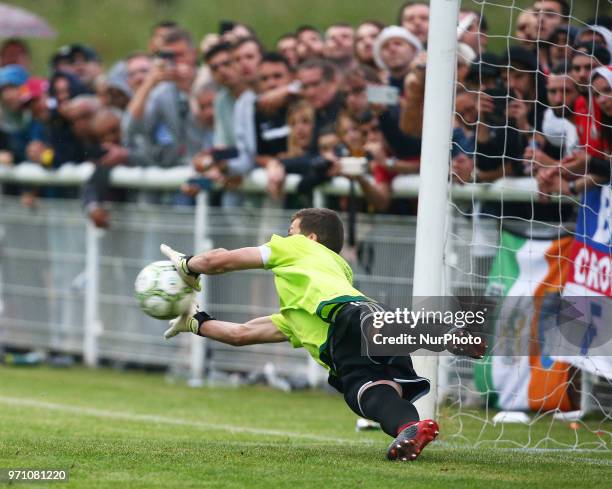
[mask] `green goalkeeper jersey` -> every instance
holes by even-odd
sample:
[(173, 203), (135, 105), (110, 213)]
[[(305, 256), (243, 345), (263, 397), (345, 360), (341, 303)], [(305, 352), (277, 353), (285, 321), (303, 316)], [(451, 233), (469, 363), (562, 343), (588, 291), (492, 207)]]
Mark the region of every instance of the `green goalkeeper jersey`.
[(260, 248), (264, 267), (275, 274), (275, 285), (280, 302), (280, 313), (272, 316), (272, 321), (289, 339), (294, 347), (305, 347), (316, 361), (327, 367), (320, 357), (320, 353), (325, 349), (329, 334), (330, 323), (337, 308), (346, 302), (370, 300), (352, 286), (353, 276), (351, 268), (343, 258), (323, 245), (302, 235), (283, 237), (274, 234), (271, 240)]

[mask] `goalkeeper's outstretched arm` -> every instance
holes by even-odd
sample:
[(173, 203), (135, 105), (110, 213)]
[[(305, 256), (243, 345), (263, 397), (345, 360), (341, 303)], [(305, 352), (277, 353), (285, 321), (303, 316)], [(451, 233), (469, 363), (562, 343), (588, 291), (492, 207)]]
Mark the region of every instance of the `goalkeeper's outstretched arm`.
[(177, 271), (185, 283), (196, 290), (200, 290), (199, 275), (202, 274), (215, 275), (237, 270), (256, 269), (264, 266), (259, 249), (256, 247), (250, 247), (233, 250), (228, 250), (220, 248), (212, 250), (193, 256), (187, 256), (171, 248), (165, 244), (160, 245), (160, 251), (171, 260)]
[(272, 321), (269, 315), (251, 320), (243, 324), (217, 320), (210, 320), (203, 322), (199, 325), (199, 335), (218, 341), (235, 346), (241, 346), (255, 344), (270, 343), (287, 341), (288, 339), (276, 326)]
[(257, 247), (246, 247), (233, 250), (228, 250), (220, 248), (208, 251), (192, 257), (188, 260), (187, 265), (191, 273), (211, 275), (221, 274), (233, 271), (242, 270), (263, 268), (263, 263), (260, 251)]
[(164, 333), (164, 338), (169, 339), (180, 333), (192, 333), (218, 341), (235, 346), (288, 341), (287, 336), (280, 331), (272, 320), (271, 316), (267, 316), (253, 319), (245, 323), (236, 323), (218, 320), (203, 311), (199, 311), (193, 316), (188, 312), (170, 321), (170, 326)]

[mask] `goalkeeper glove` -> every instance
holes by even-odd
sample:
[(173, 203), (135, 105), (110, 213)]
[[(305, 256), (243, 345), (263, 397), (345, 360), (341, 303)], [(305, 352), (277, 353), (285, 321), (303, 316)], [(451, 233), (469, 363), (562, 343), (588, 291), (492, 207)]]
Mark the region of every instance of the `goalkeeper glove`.
[(192, 256), (187, 256), (170, 248), (167, 244), (162, 244), (160, 247), (161, 252), (172, 262), (182, 280), (190, 287), (197, 291), (202, 290), (199, 282), (199, 274), (193, 272), (187, 267), (187, 262)]
[(164, 333), (165, 339), (169, 339), (180, 333), (189, 332), (202, 336), (199, 332), (200, 325), (206, 321), (212, 320), (216, 319), (204, 311), (197, 311), (195, 315), (193, 315), (193, 308), (192, 310), (170, 321), (169, 322), (170, 326)]

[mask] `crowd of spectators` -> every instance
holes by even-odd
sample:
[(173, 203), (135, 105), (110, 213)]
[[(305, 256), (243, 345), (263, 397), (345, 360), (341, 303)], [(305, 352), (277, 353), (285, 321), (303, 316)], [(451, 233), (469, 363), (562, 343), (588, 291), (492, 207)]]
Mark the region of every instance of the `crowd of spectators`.
[[(393, 198), (392, 181), (397, 175), (417, 174), (426, 161), (420, 161), (429, 13), (428, 3), (410, 0), (400, 9), (395, 26), (368, 19), (355, 27), (338, 21), (323, 30), (306, 25), (279, 37), (273, 49), (267, 50), (249, 25), (223, 21), (217, 34), (207, 34), (199, 44), (184, 28), (171, 21), (157, 22), (143, 51), (131, 53), (105, 70), (95, 48), (81, 44), (64, 46), (50, 59), (48, 78), (32, 75), (29, 46), (20, 39), (5, 40), (0, 49), (0, 165), (16, 165), (28, 160), (48, 168), (88, 161), (97, 167), (82, 193), (89, 216), (99, 226), (109, 225), (108, 201), (134, 199), (188, 205), (205, 183), (216, 188), (216, 204), (228, 207), (242, 205), (253, 196), (240, 192), (243, 179), (256, 168), (264, 168), (268, 178), (267, 200), (289, 207), (307, 205), (315, 187), (338, 175), (353, 179), (363, 192), (362, 208), (375, 212), (414, 213), (414, 201)], [(455, 183), (491, 182), (503, 177), (536, 176), (543, 197), (560, 192), (577, 195), (592, 185), (610, 185), (612, 140), (612, 88), (610, 18), (602, 16), (577, 25), (565, 0), (536, 0), (531, 8), (520, 12), (511, 41), (500, 53), (490, 52), (487, 21), (480, 12), (460, 11), (457, 56), (456, 109), (450, 165)], [(118, 165), (168, 167), (190, 165), (195, 176), (176, 193), (120, 192), (109, 186), (110, 169)], [(572, 210), (544, 203), (539, 206), (521, 204), (492, 207), (486, 212), (544, 220), (567, 219)], [(24, 205), (35, 206), (41, 197), (77, 197), (76, 189), (4, 186), (3, 192), (20, 195)], [(297, 174), (302, 176), (296, 195), (284, 195), (286, 175)], [(332, 204), (346, 207), (345, 198)]]

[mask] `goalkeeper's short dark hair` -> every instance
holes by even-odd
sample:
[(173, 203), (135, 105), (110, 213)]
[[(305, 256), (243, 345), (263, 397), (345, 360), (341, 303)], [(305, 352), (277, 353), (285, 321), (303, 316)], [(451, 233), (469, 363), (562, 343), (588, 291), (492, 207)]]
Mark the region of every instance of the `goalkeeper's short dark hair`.
[(300, 230), (302, 234), (307, 235), (314, 232), (317, 236), (317, 242), (325, 246), (336, 253), (340, 253), (343, 246), (344, 238), (344, 229), (343, 224), (339, 216), (335, 211), (324, 208), (306, 208), (298, 211), (293, 215), (291, 220), (300, 219)]

